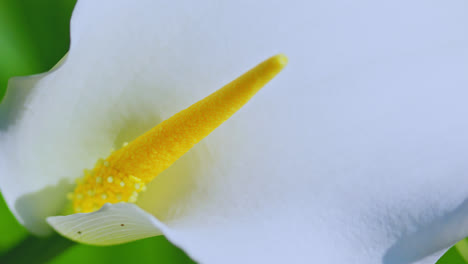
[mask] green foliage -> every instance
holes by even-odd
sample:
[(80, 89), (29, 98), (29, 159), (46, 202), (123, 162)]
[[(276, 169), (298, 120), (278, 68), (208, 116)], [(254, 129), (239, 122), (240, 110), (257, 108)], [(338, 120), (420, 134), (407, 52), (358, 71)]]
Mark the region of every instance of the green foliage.
[(11, 246), (16, 244), (20, 241), (27, 236), (27, 232), (24, 227), (19, 224), (10, 212), (7, 207), (2, 197), (0, 195), (0, 233), (2, 234), (0, 237), (0, 254), (8, 250)]
[(8, 79), (12, 76), (28, 75), (43, 72), (48, 70), (65, 54), (68, 49), (69, 43), (69, 20), (76, 0), (43, 0), (39, 1), (29, 0), (1, 0), (0, 5), (0, 86), (0, 98), (1, 98)]
[(98, 247), (82, 245), (76, 246), (70, 249), (50, 263), (53, 264), (66, 264), (98, 263), (102, 264), (129, 263), (181, 263), (194, 263), (182, 251), (169, 243), (163, 236), (160, 236), (122, 245), (107, 247)]
[(438, 264), (463, 264), (467, 263), (455, 246), (451, 248), (441, 257), (437, 263)]

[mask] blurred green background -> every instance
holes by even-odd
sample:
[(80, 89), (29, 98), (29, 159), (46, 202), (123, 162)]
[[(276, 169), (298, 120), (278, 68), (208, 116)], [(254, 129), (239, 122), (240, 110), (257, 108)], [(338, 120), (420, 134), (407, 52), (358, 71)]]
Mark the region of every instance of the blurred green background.
[[(76, 0), (0, 0), (0, 99), (2, 98), (6, 88), (8, 79), (13, 76), (29, 75), (46, 71), (56, 64), (68, 50), (69, 44), (69, 22)], [(164, 237), (160, 236), (123, 245), (108, 247), (97, 247), (82, 245), (73, 246), (49, 262), (54, 264), (71, 263), (165, 263), (194, 263), (182, 251), (169, 243)], [(18, 223), (9, 211), (0, 195), (0, 255), (13, 247), (28, 235), (27, 231)], [(468, 263), (468, 240), (463, 240), (447, 252), (438, 263)]]

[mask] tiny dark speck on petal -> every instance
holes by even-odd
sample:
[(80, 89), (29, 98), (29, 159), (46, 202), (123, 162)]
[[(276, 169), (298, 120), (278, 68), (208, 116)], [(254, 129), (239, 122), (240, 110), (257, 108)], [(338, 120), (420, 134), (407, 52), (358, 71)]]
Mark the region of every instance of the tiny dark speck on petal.
[(83, 232), (79, 231), (76, 233), (80, 234)]
[(121, 226), (124, 226), (124, 224), (121, 224)]

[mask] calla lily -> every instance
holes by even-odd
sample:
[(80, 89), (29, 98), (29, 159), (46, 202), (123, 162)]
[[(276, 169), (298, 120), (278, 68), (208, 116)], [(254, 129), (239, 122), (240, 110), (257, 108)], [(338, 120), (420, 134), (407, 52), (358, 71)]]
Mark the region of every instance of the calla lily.
[[(386, 3), (367, 1), (172, 1), (79, 0), (73, 15), (71, 45), (68, 55), (50, 73), (11, 80), (7, 96), (0, 107), (0, 187), (10, 208), (20, 222), (36, 235), (48, 235), (53, 229), (73, 240), (94, 245), (111, 245), (163, 234), (196, 260), (205, 263), (271, 262), (368, 263), (433, 263), (446, 248), (468, 235), (467, 184), (468, 129), (466, 100), (468, 80), (468, 37), (464, 34), (468, 21), (465, 1), (394, 1)], [(117, 192), (110, 192), (116, 199), (100, 208), (84, 209), (80, 199), (95, 197), (94, 189), (85, 187), (93, 181), (118, 188), (136, 184), (141, 178), (132, 174), (122, 178), (104, 172), (113, 149), (122, 154), (124, 142), (132, 142), (160, 123), (205, 97), (260, 61), (281, 51), (289, 55), (290, 65), (248, 104), (153, 180), (148, 180), (147, 190), (118, 203)], [(64, 214), (69, 192), (73, 192), (74, 213)], [(150, 159), (142, 158), (132, 164), (130, 157), (122, 163), (132, 170)]]

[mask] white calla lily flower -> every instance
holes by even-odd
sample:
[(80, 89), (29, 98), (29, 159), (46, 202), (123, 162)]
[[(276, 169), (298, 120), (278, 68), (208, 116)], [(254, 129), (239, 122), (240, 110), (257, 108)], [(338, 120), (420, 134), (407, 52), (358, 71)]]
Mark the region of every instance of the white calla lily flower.
[[(304, 263), (433, 263), (445, 249), (468, 235), (468, 162), (468, 128), (466, 99), (468, 95), (468, 36), (464, 33), (468, 24), (466, 1), (396, 1), (381, 3), (370, 1), (221, 1), (79, 0), (72, 19), (71, 48), (66, 58), (49, 73), (12, 80), (0, 111), (0, 188), (11, 210), (22, 224), (35, 234), (48, 235), (53, 229), (73, 240), (94, 245), (111, 245), (163, 234), (196, 260), (205, 263)], [(118, 168), (108, 162), (127, 141), (130, 147), (137, 137), (226, 84), (256, 63), (278, 52), (287, 53), (291, 64), (246, 106), (153, 180), (140, 183), (140, 175), (111, 175), (105, 168)], [(92, 201), (114, 199), (100, 208), (85, 209), (88, 197)], [(144, 185), (147, 191), (120, 198), (118, 188), (142, 190)], [(71, 191), (75, 213), (65, 215), (66, 197)], [(148, 169), (130, 157), (120, 164)], [(97, 186), (111, 186), (97, 191), (89, 186), (94, 181)]]

